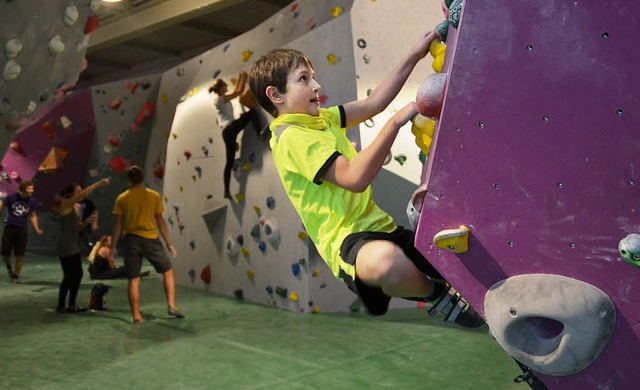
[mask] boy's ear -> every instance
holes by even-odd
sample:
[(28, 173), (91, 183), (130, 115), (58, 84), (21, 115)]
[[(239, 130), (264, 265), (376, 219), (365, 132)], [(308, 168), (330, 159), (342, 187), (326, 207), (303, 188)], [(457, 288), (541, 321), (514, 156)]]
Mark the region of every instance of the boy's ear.
[(266, 90), (266, 96), (275, 104), (281, 104), (283, 103), (283, 99), (279, 92), (277, 91), (276, 87), (272, 86), (268, 86)]

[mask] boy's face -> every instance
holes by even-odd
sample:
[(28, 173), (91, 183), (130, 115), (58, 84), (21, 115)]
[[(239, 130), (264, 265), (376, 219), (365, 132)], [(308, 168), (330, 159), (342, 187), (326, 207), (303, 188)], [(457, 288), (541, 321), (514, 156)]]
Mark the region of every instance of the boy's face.
[(23, 196), (32, 196), (34, 192), (34, 186), (30, 185), (31, 186), (27, 186), (21, 194)]
[(301, 113), (315, 116), (319, 115), (320, 102), (318, 94), (321, 88), (315, 79), (315, 74), (312, 68), (307, 63), (296, 67), (288, 74), (287, 81), (287, 92), (282, 96), (283, 104), (278, 107), (279, 113), (283, 114), (288, 113)]

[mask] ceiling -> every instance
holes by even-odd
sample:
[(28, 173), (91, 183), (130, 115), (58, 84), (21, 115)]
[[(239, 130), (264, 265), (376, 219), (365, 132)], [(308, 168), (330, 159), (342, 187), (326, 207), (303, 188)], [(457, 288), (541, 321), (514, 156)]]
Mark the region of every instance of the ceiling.
[(90, 39), (86, 53), (88, 68), (80, 74), (77, 87), (82, 88), (104, 83), (163, 72), (231, 39), (252, 29), (291, 3), (292, 0), (125, 0), (115, 3), (100, 1), (100, 8), (95, 12), (100, 21), (98, 28), (89, 35)]

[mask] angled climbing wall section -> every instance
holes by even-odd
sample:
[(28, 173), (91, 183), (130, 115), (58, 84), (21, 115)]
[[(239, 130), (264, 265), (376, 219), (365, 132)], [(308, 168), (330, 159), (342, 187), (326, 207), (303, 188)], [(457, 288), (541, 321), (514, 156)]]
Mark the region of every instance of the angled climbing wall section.
[[(447, 77), (444, 103), (423, 178), (428, 188), (418, 226), (417, 246), (487, 320), (495, 337), (507, 352), (534, 370), (549, 388), (584, 389), (634, 388), (640, 379), (635, 363), (639, 357), (640, 315), (635, 298), (640, 295), (640, 271), (634, 235), (640, 232), (640, 73), (636, 70), (640, 59), (636, 37), (640, 36), (640, 5), (635, 2), (533, 1), (465, 2), (458, 31), (450, 31), (445, 70)], [(453, 253), (454, 245), (439, 247), (433, 244), (434, 235), (444, 230), (457, 229), (463, 224), (470, 230), (467, 253)]]

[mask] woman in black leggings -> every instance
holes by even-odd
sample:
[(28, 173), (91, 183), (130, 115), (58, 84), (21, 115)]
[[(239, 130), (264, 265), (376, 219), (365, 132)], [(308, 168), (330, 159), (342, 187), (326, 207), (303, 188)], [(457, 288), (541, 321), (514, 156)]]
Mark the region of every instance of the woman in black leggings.
[[(223, 175), (224, 181), (224, 197), (230, 200), (231, 196), (229, 187), (232, 168), (235, 158), (237, 135), (251, 122), (259, 137), (261, 132), (260, 121), (255, 102), (250, 94), (249, 89), (245, 94), (246, 72), (240, 72), (234, 91), (229, 93), (228, 86), (222, 79), (217, 79), (209, 89), (209, 93), (214, 92), (214, 106), (218, 114), (218, 124), (223, 128), (222, 134), (225, 145), (226, 159)], [(248, 107), (248, 111), (243, 113), (236, 120), (234, 114), (233, 107), (231, 100), (241, 95), (241, 103)]]
[[(60, 228), (58, 244), (58, 254), (63, 272), (63, 279), (60, 285), (59, 291), (58, 302), (56, 310), (59, 313), (76, 313), (87, 310), (77, 305), (76, 299), (83, 274), (81, 257), (78, 242), (78, 233), (83, 224), (89, 224), (93, 221), (89, 218), (84, 222), (80, 221), (80, 209), (79, 202), (100, 186), (109, 184), (109, 179), (107, 178), (96, 182), (84, 189), (76, 183), (71, 183), (62, 190), (60, 194), (62, 199), (57, 211), (60, 218)], [(67, 294), (69, 295), (68, 305), (65, 305)]]

